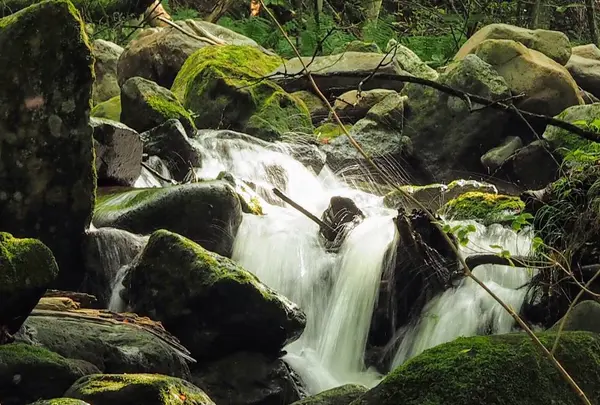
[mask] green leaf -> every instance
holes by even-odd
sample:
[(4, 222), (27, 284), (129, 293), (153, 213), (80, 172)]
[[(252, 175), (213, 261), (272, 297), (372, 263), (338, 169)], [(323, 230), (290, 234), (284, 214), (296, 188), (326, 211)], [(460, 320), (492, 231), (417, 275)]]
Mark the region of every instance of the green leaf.
[(468, 349), (464, 349), (459, 352), (461, 354), (467, 353), (471, 351), (471, 348), (466, 348)]
[(498, 249), (502, 250), (503, 248), (502, 246), (498, 245), (489, 245), (490, 248), (494, 249)]

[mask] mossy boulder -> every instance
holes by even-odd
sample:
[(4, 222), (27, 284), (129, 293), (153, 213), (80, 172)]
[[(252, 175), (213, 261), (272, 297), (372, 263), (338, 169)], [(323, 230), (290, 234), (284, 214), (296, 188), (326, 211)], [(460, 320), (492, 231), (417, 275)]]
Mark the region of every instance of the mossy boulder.
[(188, 237), (207, 249), (226, 256), (231, 255), (234, 238), (243, 216), (238, 196), (230, 185), (222, 181), (210, 181), (162, 188), (136, 189), (120, 192), (107, 192), (98, 197), (98, 206), (94, 214), (93, 222), (96, 227), (112, 227), (147, 236), (158, 229), (166, 229)]
[(367, 42), (356, 40), (348, 43), (344, 46), (337, 49), (332, 53), (336, 54), (340, 54), (344, 52), (357, 52), (372, 53), (376, 53), (381, 54), (382, 52), (378, 45), (373, 42)]
[(93, 87), (93, 104), (96, 105), (120, 95), (120, 88), (117, 79), (117, 62), (124, 49), (118, 45), (101, 39), (98, 39), (93, 42), (92, 47), (93, 53), (95, 60), (94, 68), (95, 74), (95, 81)]
[(50, 283), (52, 283), (58, 274), (58, 268), (51, 251), (40, 241), (33, 239), (18, 239), (9, 234), (0, 232), (0, 344), (3, 343), (3, 333), (15, 334), (45, 292)]
[(312, 132), (312, 124), (307, 106), (300, 99), (287, 93), (279, 86), (264, 77), (282, 62), (279, 57), (267, 55), (256, 48), (245, 46), (222, 46), (203, 48), (193, 54), (185, 63), (174, 82), (172, 90), (179, 99), (183, 101), (184, 106), (195, 113), (195, 123), (200, 128), (224, 128), (244, 132), (262, 139), (270, 141), (279, 140), (285, 132)]
[(525, 207), (525, 203), (518, 197), (504, 195), (491, 193), (477, 192), (468, 192), (458, 197), (451, 200), (442, 207), (441, 212), (448, 218), (455, 220), (464, 220), (471, 219), (481, 222), (486, 225), (494, 223), (500, 223), (510, 221), (523, 211)]
[(196, 130), (191, 115), (180, 103), (170, 90), (166, 89), (151, 81), (140, 77), (132, 77), (123, 84), (121, 91), (121, 122), (140, 132), (144, 132), (162, 124), (170, 119), (179, 119), (189, 134), (193, 134)]
[[(426, 86), (409, 83), (401, 93), (406, 96), (403, 130), (403, 135), (410, 138), (415, 158), (420, 161), (433, 182), (449, 182), (464, 176), (464, 172), (475, 173), (487, 173), (480, 160), (481, 156), (492, 148), (502, 143), (505, 136), (505, 128), (510, 116), (505, 112), (486, 108), (473, 113), (464, 101)], [(505, 81), (490, 65), (474, 55), (468, 55), (463, 59), (450, 65), (439, 78), (439, 83), (493, 100), (501, 100), (512, 95)]]
[(0, 20), (0, 48), (6, 57), (0, 59), (0, 71), (5, 72), (0, 79), (0, 214), (2, 230), (19, 237), (33, 237), (39, 239), (51, 249), (61, 270), (55, 284), (65, 289), (77, 287), (82, 276), (80, 272), (82, 259), (78, 249), (92, 213), (94, 204), (95, 176), (92, 130), (88, 123), (93, 80), (93, 57), (79, 14), (69, 1), (53, 0), (40, 3)]
[(196, 368), (193, 373), (191, 381), (206, 392), (217, 404), (260, 405), (289, 404), (300, 399), (299, 386), (288, 365), (278, 357), (265, 355), (260, 353), (239, 352)]
[[(582, 401), (552, 364), (533, 343), (525, 333), (461, 338), (428, 350), (395, 369), (382, 382), (350, 405), (447, 405), (515, 404), (540, 405), (554, 404), (577, 405)], [(595, 405), (600, 397), (600, 366), (597, 361), (600, 350), (600, 335), (587, 332), (566, 332), (561, 337), (556, 356), (559, 361)], [(556, 337), (554, 333), (542, 333), (537, 336), (547, 348), (551, 347)]]
[[(315, 134), (319, 140), (323, 143), (328, 143), (332, 140), (340, 136), (344, 136), (346, 134), (341, 127), (337, 123), (333, 123), (329, 122), (322, 125), (315, 129)], [(347, 131), (351, 131), (353, 125), (347, 124), (343, 125)]]
[[(590, 152), (596, 152), (600, 150), (600, 143), (590, 141), (568, 131), (554, 126), (548, 126), (542, 137), (549, 142), (551, 150), (561, 157), (565, 157), (576, 150), (580, 150)], [(593, 131), (600, 127), (600, 103), (595, 104), (574, 106), (568, 108), (555, 117), (561, 120), (566, 121), (586, 129)]]
[(124, 282), (127, 300), (134, 311), (158, 320), (185, 345), (196, 359), (214, 359), (242, 350), (276, 354), (286, 344), (298, 338), (305, 326), (305, 315), (296, 305), (263, 284), (252, 274), (228, 259), (207, 250), (188, 239), (165, 230), (159, 230), (152, 234), (144, 250), (134, 263)]
[(347, 384), (328, 390), (322, 392), (318, 394), (293, 403), (292, 405), (347, 405), (358, 398), (367, 391), (367, 388), (361, 385), (351, 384)]
[(54, 399), (53, 399), (37, 401), (29, 405), (90, 405), (86, 402), (81, 400), (69, 398), (56, 398)]
[[(356, 89), (345, 93), (336, 98), (333, 108), (341, 120), (345, 123), (355, 124), (360, 119), (364, 118), (369, 110), (374, 106), (390, 95), (395, 93), (395, 91), (383, 89), (375, 89), (371, 90), (365, 91), (359, 93)], [(332, 116), (331, 121), (335, 122)]]
[(530, 49), (540, 52), (561, 65), (565, 65), (571, 56), (571, 48), (569, 39), (566, 34), (558, 31), (542, 30), (543, 29), (532, 30), (507, 24), (489, 24), (478, 31), (467, 41), (462, 46), (454, 58), (458, 59), (462, 59), (469, 54), (483, 42), (490, 39), (509, 40), (518, 42)]
[(550, 331), (558, 332), (561, 327), (562, 322), (562, 331), (585, 331), (597, 333), (600, 333), (600, 304), (591, 300), (587, 300), (577, 304), (564, 318), (564, 324), (562, 319), (555, 323), (550, 329)]
[(99, 373), (98, 369), (90, 364), (82, 361), (68, 359), (45, 349), (19, 343), (0, 345), (0, 403), (8, 405), (24, 405), (40, 399), (47, 399), (61, 397), (65, 391), (77, 380), (85, 375)]
[(105, 375), (90, 375), (82, 378), (74, 383), (65, 394), (66, 397), (80, 399), (95, 405), (215, 405), (213, 401), (199, 388), (184, 380), (155, 374), (107, 374)]
[(296, 92), (290, 94), (295, 97), (296, 97), (302, 101), (306, 106), (310, 114), (313, 125), (317, 125), (329, 116), (329, 110), (321, 98), (312, 92), (304, 90)]
[(600, 97), (600, 50), (595, 44), (589, 44), (572, 48), (572, 53), (571, 57), (566, 65), (566, 67), (578, 85), (583, 89), (589, 92), (596, 97)]
[[(83, 360), (94, 365), (103, 373), (157, 373), (182, 378), (189, 379), (189, 369), (184, 359), (177, 354), (174, 349), (157, 336), (142, 328), (124, 323), (100, 323), (83, 319), (73, 319), (49, 315), (36, 315), (29, 318), (25, 323), (22, 330), (16, 337), (17, 341), (22, 340), (50, 350), (67, 358)], [(85, 311), (80, 314), (86, 316)]]
[(119, 122), (121, 119), (121, 99), (120, 95), (100, 103), (93, 107), (90, 114), (93, 117), (109, 119), (113, 121)]

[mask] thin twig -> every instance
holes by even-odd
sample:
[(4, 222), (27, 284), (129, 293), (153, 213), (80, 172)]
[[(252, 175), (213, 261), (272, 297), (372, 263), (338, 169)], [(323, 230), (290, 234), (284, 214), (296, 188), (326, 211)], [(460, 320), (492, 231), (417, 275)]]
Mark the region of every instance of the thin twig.
[[(303, 66), (304, 73), (308, 79), (315, 91), (324, 102), (334, 117), (341, 130), (342, 130), (353, 146), (382, 177), (389, 185), (397, 190), (403, 197), (408, 199), (419, 207), (428, 216), (432, 223), (437, 228), (457, 257), (463, 267), (464, 273), (485, 290), (495, 301), (499, 303), (525, 331), (539, 348), (551, 362), (576, 393), (586, 405), (592, 405), (590, 401), (578, 385), (552, 354), (548, 350), (544, 345), (517, 313), (473, 274), (460, 253), (457, 246), (453, 242), (448, 234), (444, 232), (431, 212), (419, 201), (415, 197), (408, 193), (391, 180), (387, 174), (377, 165), (373, 161), (356, 141), (343, 124), (327, 98), (323, 94), (316, 84), (312, 75), (303, 62), (300, 54), (287, 34), (285, 30), (277, 20), (271, 11), (266, 6), (263, 0), (259, 0), (263, 8), (267, 12), (295, 53), (299, 61)], [(483, 105), (494, 103), (484, 99)], [(462, 98), (459, 91), (451, 89)], [(428, 80), (427, 79), (426, 83), (436, 83)], [(509, 106), (506, 106), (505, 110), (510, 110)], [(409, 76), (412, 78), (421, 80), (425, 79), (416, 78)], [(472, 97), (477, 103), (476, 97)]]

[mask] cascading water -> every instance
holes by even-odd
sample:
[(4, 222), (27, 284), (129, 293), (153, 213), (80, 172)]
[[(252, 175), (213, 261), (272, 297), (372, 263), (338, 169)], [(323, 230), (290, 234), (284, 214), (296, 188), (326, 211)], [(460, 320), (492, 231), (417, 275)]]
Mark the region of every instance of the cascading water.
[[(451, 341), (461, 336), (471, 336), (485, 334), (499, 334), (511, 332), (515, 321), (494, 299), (472, 280), (465, 278), (458, 285), (433, 298), (424, 308), (416, 324), (406, 329), (401, 337), (401, 342), (393, 360), (393, 368), (427, 349), (443, 343)], [(531, 236), (527, 233), (516, 233), (497, 224), (487, 227), (471, 221), (451, 221), (450, 225), (474, 225), (477, 231), (469, 235), (469, 244), (460, 250), (463, 257), (479, 253), (498, 253), (496, 246), (500, 246), (512, 255), (528, 255), (531, 248)], [(535, 270), (496, 265), (480, 265), (473, 270), (473, 274), (518, 313), (526, 296), (526, 288), (522, 288), (533, 276)]]
[[(308, 323), (301, 338), (286, 347), (287, 354), (284, 358), (302, 377), (309, 391), (313, 393), (347, 383), (359, 383), (369, 386), (378, 381), (378, 373), (365, 371), (363, 359), (371, 318), (383, 270), (389, 264), (390, 252), (395, 248), (397, 235), (393, 220), (396, 212), (383, 207), (382, 198), (348, 188), (340, 182), (325, 168), (318, 177), (288, 155), (241, 139), (229, 138), (221, 139), (214, 133), (205, 135), (199, 142), (198, 148), (203, 152), (203, 168), (196, 173), (200, 178), (214, 178), (222, 171), (228, 171), (238, 178), (255, 184), (263, 205), (264, 216), (246, 215), (236, 237), (233, 258), (267, 284), (300, 305), (307, 314)], [(275, 186), (317, 216), (326, 209), (332, 196), (343, 196), (352, 198), (366, 215), (366, 219), (349, 234), (337, 254), (328, 253), (318, 239), (318, 226), (296, 210), (277, 205), (278, 201), (270, 190)]]

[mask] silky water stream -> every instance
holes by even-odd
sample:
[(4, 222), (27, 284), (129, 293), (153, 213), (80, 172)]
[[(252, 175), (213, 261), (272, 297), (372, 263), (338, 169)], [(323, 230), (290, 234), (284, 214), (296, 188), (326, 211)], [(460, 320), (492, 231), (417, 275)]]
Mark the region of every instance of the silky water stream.
[[(311, 394), (344, 384), (355, 383), (372, 386), (383, 377), (374, 370), (365, 368), (363, 359), (373, 311), (378, 295), (382, 273), (393, 264), (398, 235), (393, 221), (397, 211), (384, 208), (382, 198), (349, 187), (325, 166), (318, 176), (293, 158), (287, 146), (267, 146), (243, 136), (223, 135), (222, 131), (204, 131), (203, 135), (195, 143), (202, 156), (202, 168), (196, 169), (196, 177), (203, 179), (214, 179), (223, 171), (231, 173), (238, 182), (251, 183), (264, 212), (262, 216), (245, 214), (235, 239), (233, 257), (240, 265), (257, 275), (261, 281), (278, 291), (299, 305), (307, 314), (307, 325), (301, 337), (287, 346), (284, 359), (300, 376)], [(459, 285), (433, 298), (426, 306), (417, 322), (404, 328), (397, 341), (393, 366), (397, 366), (426, 349), (458, 337), (487, 333), (507, 333), (513, 328), (512, 319), (481, 289), (468, 280), (462, 280)], [(277, 188), (318, 217), (326, 209), (332, 196), (350, 197), (367, 217), (350, 232), (337, 253), (328, 252), (319, 238), (317, 225), (301, 213), (284, 203), (271, 190)], [(498, 266), (481, 266), (474, 271), (502, 298), (518, 310), (525, 297), (525, 289), (520, 288), (532, 275), (527, 270)], [(469, 245), (461, 250), (464, 255), (492, 251), (489, 245), (500, 245), (514, 254), (526, 254), (529, 250), (530, 238), (497, 225), (486, 227), (475, 224), (477, 231), (471, 236)], [(115, 290), (120, 288), (120, 281), (115, 279)], [(122, 268), (117, 277), (123, 278), (125, 272)]]

